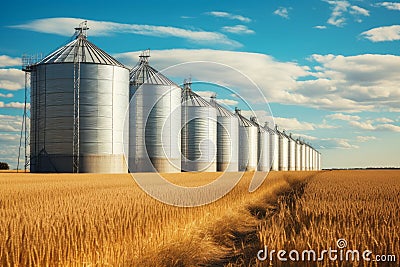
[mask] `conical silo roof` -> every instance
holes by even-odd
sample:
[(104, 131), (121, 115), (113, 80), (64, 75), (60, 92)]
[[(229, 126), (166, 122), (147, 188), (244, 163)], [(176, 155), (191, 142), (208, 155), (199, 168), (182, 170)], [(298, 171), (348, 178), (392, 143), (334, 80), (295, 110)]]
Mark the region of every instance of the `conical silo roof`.
[(185, 81), (184, 84), (182, 91), (181, 103), (183, 103), (187, 106), (191, 106), (208, 107), (213, 107), (210, 103), (200, 96), (191, 90), (191, 82), (189, 81)]
[(246, 118), (242, 115), (241, 114), (241, 110), (237, 108), (235, 108), (235, 114), (238, 116), (239, 120), (241, 126), (248, 127), (258, 127), (258, 125)]
[(175, 83), (155, 69), (149, 65), (149, 56), (150, 58), (149, 52), (145, 51), (139, 57), (139, 62), (131, 69), (130, 74), (130, 84), (135, 86), (139, 86), (143, 84), (167, 85), (176, 85)]
[(75, 55), (77, 55), (77, 61), (81, 63), (90, 63), (108, 65), (120, 66), (125, 68), (125, 66), (101, 49), (92, 43), (87, 40), (85, 32), (88, 28), (76, 28), (76, 38), (72, 41), (53, 52), (36, 64), (43, 64), (66, 63), (74, 63)]
[(210, 98), (210, 103), (215, 109), (216, 107), (217, 112), (217, 116), (226, 117), (234, 117), (235, 115), (227, 109), (216, 102), (215, 96), (214, 96)]

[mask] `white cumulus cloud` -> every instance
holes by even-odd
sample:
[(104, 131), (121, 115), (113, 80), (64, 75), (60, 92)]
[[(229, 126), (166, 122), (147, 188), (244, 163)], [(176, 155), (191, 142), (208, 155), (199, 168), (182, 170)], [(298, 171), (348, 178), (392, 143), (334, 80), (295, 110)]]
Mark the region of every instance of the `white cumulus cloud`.
[(238, 34), (254, 34), (255, 32), (247, 27), (248, 26), (242, 25), (237, 25), (233, 26), (224, 26), (222, 29), (223, 31)]
[[(226, 45), (232, 47), (241, 47), (242, 45), (236, 41), (230, 39), (225, 35), (221, 33), (201, 30), (194, 30), (181, 28), (170, 26), (162, 26), (139, 24), (127, 24), (105, 21), (87, 20), (88, 26), (90, 28), (89, 35), (98, 36), (105, 36), (117, 33), (133, 34), (160, 37), (177, 37), (201, 44), (213, 44)], [(9, 26), (13, 28), (28, 30), (39, 32), (56, 34), (66, 36), (71, 36), (74, 32), (75, 27), (85, 20), (81, 18), (67, 18), (52, 18), (38, 19), (24, 24)]]
[(326, 118), (332, 119), (335, 120), (352, 121), (360, 120), (360, 117), (355, 115), (349, 115), (341, 113), (334, 113), (336, 114), (331, 114), (326, 116)]
[(0, 69), (0, 87), (1, 89), (12, 90), (18, 90), (24, 88), (25, 80), (25, 76), (23, 71), (19, 69), (16, 69), (13, 68), (9, 69)]
[(379, 2), (381, 3), (376, 3), (375, 6), (379, 6), (387, 8), (389, 10), (396, 10), (400, 11), (400, 3), (394, 2)]
[(274, 13), (274, 14), (284, 18), (287, 19), (289, 19), (289, 12), (288, 8), (284, 7), (280, 7), (272, 13)]
[(16, 58), (11, 57), (6, 55), (0, 55), (0, 67), (8, 67), (21, 66), (21, 58), (16, 57)]
[(205, 14), (210, 15), (216, 17), (228, 18), (229, 19), (234, 20), (238, 20), (242, 22), (247, 22), (245, 23), (251, 22), (251, 19), (247, 17), (241, 16), (243, 15), (238, 15), (226, 12), (218, 11), (210, 11), (212, 12), (208, 12)]
[(384, 26), (371, 29), (367, 31), (361, 33), (361, 36), (373, 42), (393, 41), (400, 40), (400, 25), (393, 25), (389, 26)]
[(358, 142), (367, 142), (372, 140), (376, 140), (377, 138), (374, 136), (358, 136), (356, 137)]

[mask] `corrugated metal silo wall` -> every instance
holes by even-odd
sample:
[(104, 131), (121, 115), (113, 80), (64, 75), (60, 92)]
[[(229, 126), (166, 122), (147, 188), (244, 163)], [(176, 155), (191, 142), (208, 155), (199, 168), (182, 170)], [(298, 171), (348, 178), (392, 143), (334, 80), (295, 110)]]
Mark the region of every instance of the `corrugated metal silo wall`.
[(162, 172), (169, 173), (180, 172), (181, 168), (181, 157), (179, 149), (180, 144), (181, 112), (181, 90), (178, 86), (170, 85), (144, 84), (137, 88), (131, 85), (131, 94), (134, 95), (131, 101), (129, 109), (130, 124), (129, 143), (129, 170), (132, 172)]
[(318, 158), (318, 170), (322, 170), (321, 159), (321, 153), (319, 153)]
[[(129, 70), (118, 66), (80, 63), (80, 71), (80, 142), (79, 147), (80, 151), (79, 172), (120, 173), (128, 172), (124, 152), (124, 119), (128, 104), (128, 98)], [(32, 74), (31, 85), (32, 90), (31, 99), (32, 106), (31, 115), (32, 119), (31, 136), (31, 172), (73, 172), (73, 133), (74, 101), (73, 92), (74, 76), (74, 63), (63, 63), (61, 64), (42, 64), (35, 66), (35, 70)]]
[(260, 126), (258, 133), (258, 170), (261, 171), (265, 172), (270, 170), (271, 165), (270, 148), (270, 136), (269, 132), (261, 127)]
[(279, 169), (279, 135), (276, 133), (274, 133), (270, 135), (270, 141), (271, 145), (270, 148), (270, 152), (272, 163), (271, 170), (278, 171)]
[(295, 140), (289, 137), (289, 144), (288, 165), (288, 169), (289, 171), (293, 171), (295, 170), (295, 166), (296, 154), (295, 156), (296, 151), (295, 144)]
[(239, 158), (239, 122), (237, 116), (218, 116), (217, 119), (217, 171), (236, 172), (238, 171)]
[(239, 128), (239, 171), (255, 171), (257, 168), (257, 160), (258, 152), (257, 154), (258, 142), (258, 127), (254, 126), (250, 126), (240, 125)]
[(300, 142), (296, 141), (295, 144), (295, 169), (296, 171), (300, 171), (301, 169), (301, 146)]
[(280, 134), (279, 137), (279, 170), (283, 171), (287, 171), (288, 169), (288, 149), (289, 151), (288, 142), (288, 138), (282, 134)]
[(209, 106), (189, 106), (182, 103), (182, 127), (181, 136), (182, 140), (181, 144), (182, 156), (182, 171), (194, 172), (198, 171), (209, 172), (216, 172), (217, 168), (216, 160), (217, 152), (217, 121), (216, 108)]
[(306, 171), (310, 170), (310, 147), (307, 145), (305, 145), (305, 169)]
[(300, 168), (302, 171), (306, 170), (306, 145), (304, 144), (300, 144), (301, 153), (301, 157)]

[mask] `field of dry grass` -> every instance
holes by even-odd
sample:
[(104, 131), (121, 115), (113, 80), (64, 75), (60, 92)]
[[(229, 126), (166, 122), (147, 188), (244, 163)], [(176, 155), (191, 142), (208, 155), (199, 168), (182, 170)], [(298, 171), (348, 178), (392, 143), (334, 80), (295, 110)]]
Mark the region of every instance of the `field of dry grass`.
[[(207, 265), (214, 266), (269, 265), (268, 261), (256, 262), (257, 251), (266, 245), (272, 249), (322, 249), (334, 246), (337, 238), (346, 238), (349, 248), (370, 249), (375, 253), (388, 254), (400, 251), (399, 237), (400, 171), (332, 171), (328, 172), (271, 172), (262, 186), (255, 193), (248, 193), (248, 186), (252, 175), (246, 174), (238, 185), (228, 195), (211, 204), (194, 208), (180, 208), (166, 205), (151, 198), (141, 191), (129, 175), (57, 174), (28, 174), (0, 173), (0, 264), (4, 266), (52, 265), (67, 266), (98, 265), (155, 266), (180, 266)], [(219, 173), (200, 173), (196, 174), (171, 174), (164, 176), (175, 183), (188, 186), (196, 186), (215, 179)]]

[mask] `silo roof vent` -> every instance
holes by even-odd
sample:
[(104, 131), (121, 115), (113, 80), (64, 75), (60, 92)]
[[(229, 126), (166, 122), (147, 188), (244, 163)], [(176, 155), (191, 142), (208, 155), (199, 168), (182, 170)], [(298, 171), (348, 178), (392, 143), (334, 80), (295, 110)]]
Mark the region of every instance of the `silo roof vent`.
[(53, 52), (36, 64), (45, 64), (68, 63), (74, 63), (76, 58), (81, 63), (90, 63), (108, 65), (120, 66), (125, 68), (125, 66), (101, 49), (92, 43), (87, 40), (87, 32), (88, 28), (86, 23), (81, 23), (79, 27), (75, 28), (75, 33), (74, 35), (75, 39)]

